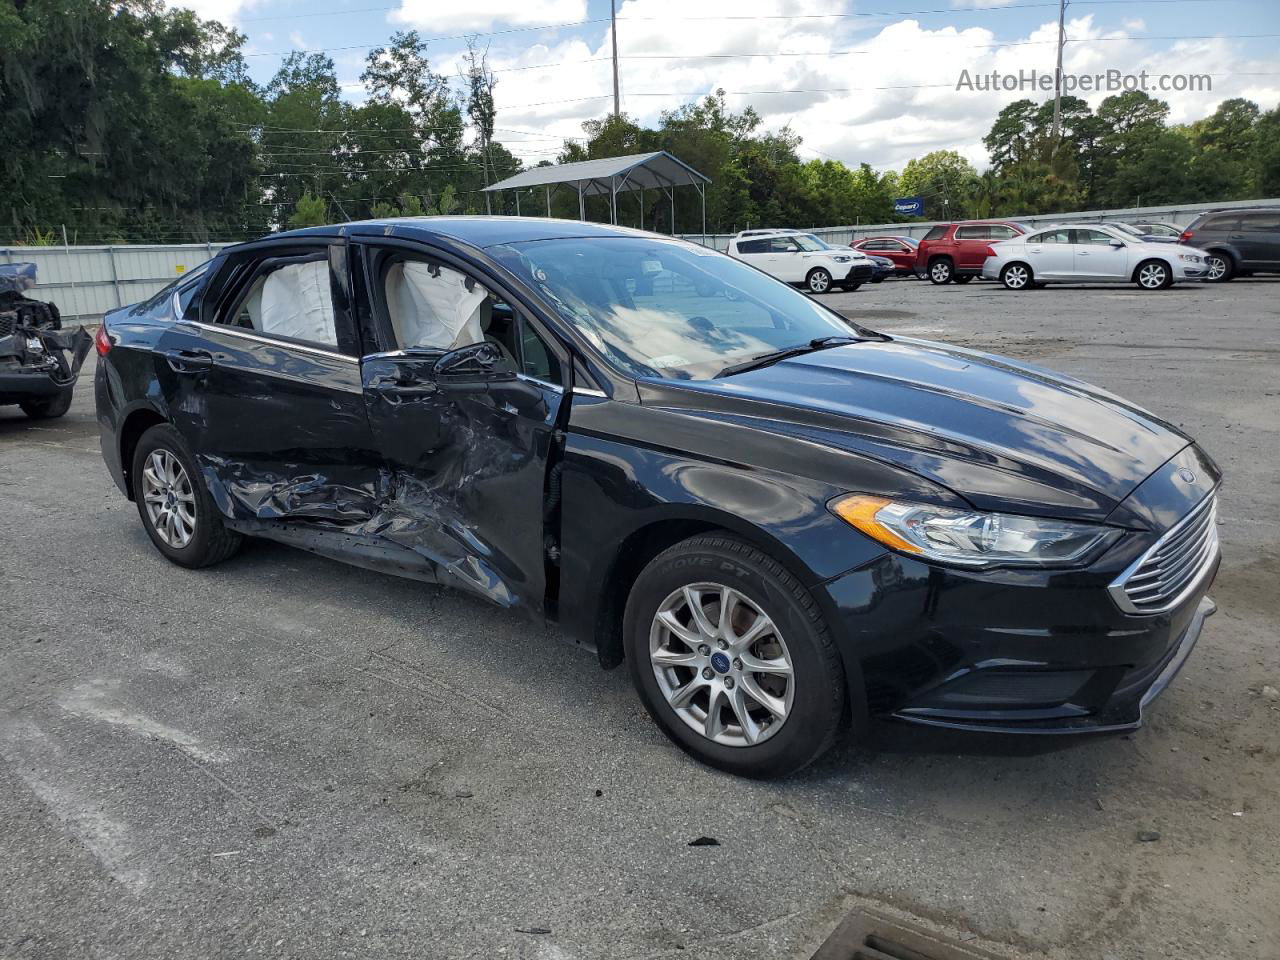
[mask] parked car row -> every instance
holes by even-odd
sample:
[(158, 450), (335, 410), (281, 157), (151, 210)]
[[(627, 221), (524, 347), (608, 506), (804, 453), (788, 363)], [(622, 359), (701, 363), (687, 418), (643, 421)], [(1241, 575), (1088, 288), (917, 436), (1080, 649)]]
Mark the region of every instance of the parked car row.
[(852, 291), (865, 281), (879, 282), (889, 276), (927, 277), (933, 284), (967, 283), (976, 277), (1001, 281), (1007, 288), (1018, 290), (1065, 282), (1129, 282), (1154, 291), (1185, 280), (1219, 282), (1259, 272), (1280, 272), (1280, 206), (1204, 212), (1185, 228), (1156, 222), (1129, 223), (1111, 220), (1032, 227), (1013, 220), (965, 221), (936, 225), (920, 240), (904, 236), (881, 236), (858, 239), (849, 248), (826, 243), (812, 234), (794, 230), (746, 230), (730, 241), (729, 254), (787, 282), (802, 285), (812, 293), (823, 293), (837, 287)]

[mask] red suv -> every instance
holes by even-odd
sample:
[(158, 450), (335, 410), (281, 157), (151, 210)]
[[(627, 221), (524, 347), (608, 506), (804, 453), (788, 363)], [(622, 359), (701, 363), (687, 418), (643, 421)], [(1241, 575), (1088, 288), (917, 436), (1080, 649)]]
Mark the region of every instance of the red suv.
[(933, 227), (920, 242), (916, 252), (915, 271), (918, 275), (927, 276), (934, 284), (965, 283), (981, 273), (984, 261), (990, 255), (989, 244), (1025, 234), (1030, 230), (1025, 224), (1009, 221), (962, 221)]
[(903, 236), (881, 236), (863, 239), (853, 243), (852, 248), (874, 256), (885, 257), (893, 262), (895, 275), (915, 273), (917, 240)]

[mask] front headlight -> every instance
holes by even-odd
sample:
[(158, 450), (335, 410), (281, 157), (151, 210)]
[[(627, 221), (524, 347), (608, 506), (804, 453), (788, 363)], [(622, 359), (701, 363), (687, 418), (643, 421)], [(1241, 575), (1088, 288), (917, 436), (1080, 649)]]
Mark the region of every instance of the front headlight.
[(878, 542), (894, 550), (932, 560), (969, 567), (1004, 565), (1060, 566), (1074, 563), (1120, 535), (1118, 530), (1093, 524), (1008, 514), (966, 511), (892, 500), (883, 497), (855, 494), (834, 499), (829, 506), (837, 516)]
[(1179, 259), (1184, 261), (1196, 263), (1200, 262), (1201, 258), (1199, 256), (1186, 254), (1179, 254)]
[(850, 261), (852, 257), (845, 255), (837, 255), (832, 258), (835, 262), (840, 263), (846, 263)]

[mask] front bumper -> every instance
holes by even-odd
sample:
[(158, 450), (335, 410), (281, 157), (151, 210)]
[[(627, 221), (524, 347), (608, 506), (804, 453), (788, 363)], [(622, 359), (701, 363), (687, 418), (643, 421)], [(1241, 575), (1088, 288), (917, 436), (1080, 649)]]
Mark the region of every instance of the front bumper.
[[(1129, 730), (1142, 724), (1144, 711), (1184, 665), (1215, 605), (1207, 596), (1221, 561), (1217, 541), (1182, 538), (1183, 520), (1196, 514), (1221, 480), (1217, 467), (1192, 445), (1159, 469), (1112, 511), (1110, 521), (1130, 531), (1088, 567), (1071, 570), (997, 567), (982, 571), (948, 567), (892, 552), (826, 583), (823, 603), (833, 615), (855, 702), (865, 695), (864, 715), (961, 730), (1047, 734)], [(1140, 583), (1162, 570), (1176, 605), (1166, 610), (1155, 597), (1142, 600), (1145, 612), (1118, 601), (1114, 589), (1127, 583), (1134, 569), (1144, 570)], [(1170, 553), (1159, 567), (1150, 566), (1169, 542), (1185, 544), (1186, 554)], [(1182, 557), (1200, 557), (1184, 588)], [(1131, 589), (1145, 598), (1152, 588), (1136, 585)]]
[[(1038, 734), (1104, 732), (1132, 729), (1142, 724), (1145, 707), (1166, 687), (1187, 660), (1215, 603), (1205, 595), (1219, 561), (1199, 589), (1179, 609), (1158, 617), (1129, 617), (1115, 607), (1101, 582), (1088, 589), (1011, 583), (984, 585), (975, 578), (894, 556), (828, 584), (829, 597), (842, 615), (846, 657), (856, 657), (865, 687), (869, 715), (958, 730)], [(890, 583), (895, 589), (868, 608), (867, 599)]]
[(860, 263), (855, 263), (850, 269), (842, 281), (842, 283), (860, 283), (869, 282), (872, 280), (874, 269), (870, 264)]

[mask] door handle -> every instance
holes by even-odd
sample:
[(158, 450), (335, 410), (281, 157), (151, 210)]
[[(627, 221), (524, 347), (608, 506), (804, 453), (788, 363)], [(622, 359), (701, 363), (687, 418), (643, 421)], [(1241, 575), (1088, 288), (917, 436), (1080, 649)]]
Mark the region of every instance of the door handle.
[(1077, 251), (1077, 255), (1080, 256), (1090, 256), (1089, 251)]
[(375, 380), (373, 386), (379, 393), (402, 400), (419, 399), (434, 395), (438, 391), (438, 387), (433, 383), (406, 383), (394, 377), (382, 377)]
[(203, 350), (186, 350), (178, 349), (164, 351), (165, 359), (172, 370), (179, 373), (190, 372), (196, 372), (212, 368), (213, 364), (212, 354)]

